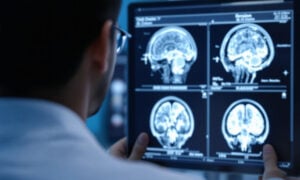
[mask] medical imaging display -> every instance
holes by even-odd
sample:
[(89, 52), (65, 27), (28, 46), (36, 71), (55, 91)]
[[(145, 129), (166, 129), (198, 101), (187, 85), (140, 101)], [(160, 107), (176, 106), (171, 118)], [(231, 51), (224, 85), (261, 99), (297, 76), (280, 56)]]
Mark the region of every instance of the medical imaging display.
[(174, 26), (165, 27), (155, 32), (148, 43), (146, 51), (141, 60), (145, 62), (145, 65), (149, 64), (152, 71), (160, 73), (163, 84), (181, 84), (185, 83), (188, 73), (190, 69), (193, 64), (197, 59), (197, 47), (195, 41), (189, 32), (183, 28)]
[[(166, 3), (134, 3), (130, 8), (129, 30), (133, 37), (130, 41), (129, 48), (129, 128), (128, 132), (133, 142), (140, 132), (147, 132), (150, 136), (150, 143), (143, 159), (164, 164), (181, 163), (187, 166), (207, 167), (218, 164), (228, 171), (227, 167), (256, 167), (263, 170), (262, 151), (263, 145), (269, 143), (275, 147), (279, 156), (279, 168), (289, 169), (295, 167), (293, 145), (294, 133), (294, 96), (295, 76), (294, 67), (294, 13), (292, 1), (277, 3), (271, 1), (267, 3), (246, 3), (201, 4), (201, 0), (187, 3), (172, 2)], [(284, 148), (280, 142), (286, 142)]]

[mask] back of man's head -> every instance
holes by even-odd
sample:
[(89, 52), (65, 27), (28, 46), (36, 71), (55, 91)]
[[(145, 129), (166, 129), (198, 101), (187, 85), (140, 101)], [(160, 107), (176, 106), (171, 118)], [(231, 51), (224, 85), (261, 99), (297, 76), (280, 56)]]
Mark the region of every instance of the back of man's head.
[(9, 0), (0, 2), (0, 63), (0, 90), (9, 92), (26, 90), (29, 91), (33, 88), (53, 88), (63, 86), (74, 74), (80, 65), (84, 51), (88, 46), (99, 34), (104, 21), (108, 19), (116, 21), (120, 5), (120, 0), (24, 0)]

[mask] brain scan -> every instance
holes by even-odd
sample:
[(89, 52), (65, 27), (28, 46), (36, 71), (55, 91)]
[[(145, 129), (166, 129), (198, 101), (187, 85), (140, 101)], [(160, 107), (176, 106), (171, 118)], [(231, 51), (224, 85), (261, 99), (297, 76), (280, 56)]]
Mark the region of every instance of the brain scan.
[(192, 65), (197, 59), (197, 49), (196, 44), (193, 38), (190, 33), (186, 30), (180, 27), (174, 26), (170, 27), (165, 27), (155, 32), (148, 43), (146, 52), (141, 59), (146, 65), (150, 63), (152, 73), (159, 72), (161, 76), (162, 82), (165, 84), (181, 84), (185, 83), (187, 75)]
[(226, 111), (223, 117), (222, 124), (222, 132), (224, 137), (227, 142), (228, 146), (233, 150), (235, 149), (239, 149), (243, 152), (252, 152), (251, 146), (258, 144), (263, 144), (267, 137), (269, 133), (269, 122), (268, 117), (264, 109), (261, 105), (254, 101), (249, 99), (243, 99), (235, 102), (230, 105)]
[(233, 76), (236, 83), (253, 83), (256, 77), (256, 73), (264, 69), (269, 66), (273, 60), (274, 56), (274, 45), (272, 40), (268, 32), (264, 30), (261, 26), (254, 24), (241, 24), (232, 28), (226, 35), (221, 45), (220, 52), (220, 58), (224, 68), (227, 72), (231, 72)]
[(152, 135), (156, 138), (163, 148), (170, 149), (180, 149), (191, 136), (194, 130), (194, 118), (192, 112), (187, 104), (182, 100), (176, 97), (172, 96), (168, 96), (158, 101), (154, 106), (151, 113), (150, 122), (150, 127)]

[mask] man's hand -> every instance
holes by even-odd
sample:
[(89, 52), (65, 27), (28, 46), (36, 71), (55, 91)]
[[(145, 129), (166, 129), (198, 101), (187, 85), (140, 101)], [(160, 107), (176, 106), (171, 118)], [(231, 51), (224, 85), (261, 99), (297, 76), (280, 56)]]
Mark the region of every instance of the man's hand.
[(292, 177), (287, 177), (286, 173), (277, 167), (277, 157), (276, 153), (274, 149), (271, 145), (268, 144), (263, 147), (263, 151), (264, 169), (265, 167), (263, 177), (260, 178), (260, 180), (272, 180), (272, 178), (276, 179), (291, 180), (300, 180), (300, 178)]
[(266, 180), (270, 178), (280, 178), (285, 179), (286, 177), (286, 173), (278, 168), (277, 165), (277, 156), (274, 149), (271, 145), (268, 144), (263, 147), (263, 152), (264, 168), (263, 180)]
[[(131, 153), (128, 158), (130, 160), (140, 160), (145, 152), (149, 142), (149, 138), (147, 134), (145, 133), (141, 133), (136, 140)], [(110, 147), (109, 152), (112, 155), (116, 157), (123, 158), (127, 158), (128, 150), (127, 142), (127, 138), (125, 137), (118, 141)]]

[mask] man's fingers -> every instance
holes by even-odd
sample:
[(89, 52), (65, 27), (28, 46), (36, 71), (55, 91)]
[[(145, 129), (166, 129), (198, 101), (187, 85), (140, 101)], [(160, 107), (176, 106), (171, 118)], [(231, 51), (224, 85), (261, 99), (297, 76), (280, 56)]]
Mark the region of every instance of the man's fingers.
[(267, 171), (273, 169), (277, 169), (277, 157), (275, 151), (271, 145), (268, 144), (263, 147), (263, 158), (265, 167), (265, 171)]
[(127, 138), (125, 137), (123, 138), (118, 141), (113, 145), (109, 148), (109, 153), (114, 156), (116, 157), (125, 158), (126, 158), (127, 152)]
[[(141, 133), (136, 140), (131, 153), (128, 159), (133, 160), (140, 160), (145, 152), (149, 142), (149, 138), (147, 134), (145, 133)], [(118, 141), (113, 145), (109, 148), (108, 152), (112, 155), (116, 157), (122, 158), (126, 158), (127, 156), (128, 149), (127, 142), (127, 138), (122, 138), (122, 139)]]
[(129, 157), (130, 160), (140, 160), (145, 152), (149, 142), (149, 138), (147, 134), (145, 133), (141, 133), (138, 137), (134, 145), (131, 153)]
[(286, 177), (286, 173), (278, 168), (277, 165), (277, 156), (275, 151), (273, 147), (272, 146), (267, 144), (263, 148), (263, 154), (264, 166), (265, 170), (264, 171), (263, 178), (264, 180), (270, 178), (275, 177), (280, 178), (284, 178)]

